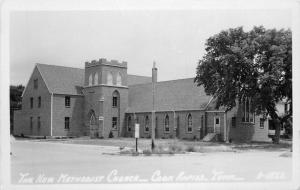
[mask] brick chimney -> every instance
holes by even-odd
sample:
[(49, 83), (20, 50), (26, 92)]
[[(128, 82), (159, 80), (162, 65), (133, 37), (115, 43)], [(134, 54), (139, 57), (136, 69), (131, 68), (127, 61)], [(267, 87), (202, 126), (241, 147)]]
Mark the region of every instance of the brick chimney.
[(152, 82), (157, 82), (157, 70), (155, 61), (153, 62), (152, 75)]

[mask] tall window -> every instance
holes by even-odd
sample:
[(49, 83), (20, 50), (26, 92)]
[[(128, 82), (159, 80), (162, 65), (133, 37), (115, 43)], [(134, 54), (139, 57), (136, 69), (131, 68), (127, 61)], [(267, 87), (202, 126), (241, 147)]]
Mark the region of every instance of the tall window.
[(97, 71), (94, 77), (94, 85), (98, 85), (98, 74)]
[(248, 98), (247, 97), (244, 101), (242, 108), (243, 110), (242, 109), (243, 113), (243, 116), (242, 121), (245, 122), (252, 122), (253, 124), (254, 120), (254, 114), (251, 110), (251, 100)]
[(192, 116), (193, 115), (189, 114), (187, 120), (188, 122), (187, 131), (190, 132), (192, 131)]
[(34, 79), (34, 89), (38, 89), (38, 79)]
[(150, 121), (149, 123), (149, 118), (147, 115), (145, 118), (145, 132), (149, 132), (149, 125)]
[(115, 107), (117, 107), (117, 97), (114, 96), (113, 98), (113, 102), (112, 106)]
[(117, 117), (112, 117), (112, 129), (117, 129)]
[(93, 78), (92, 79), (92, 74), (90, 74), (89, 79), (89, 84), (87, 85), (92, 86)]
[(39, 130), (41, 127), (41, 122), (40, 117), (37, 117), (37, 126)]
[(41, 105), (41, 96), (39, 96), (38, 99), (38, 106), (40, 109)]
[(131, 116), (128, 117), (127, 125), (127, 129), (130, 133), (131, 129), (132, 121)]
[(260, 128), (263, 129), (264, 129), (264, 121), (266, 121), (262, 118), (260, 118)]
[(33, 97), (31, 97), (30, 100), (30, 108), (33, 108)]
[(165, 131), (168, 132), (170, 131), (169, 124), (169, 117), (170, 116), (166, 115), (164, 124), (165, 128)]
[(65, 96), (65, 107), (70, 107), (70, 96)]
[(65, 129), (68, 130), (70, 129), (70, 117), (65, 117)]
[(119, 102), (119, 93), (116, 91), (114, 91), (112, 95), (113, 96), (112, 99), (112, 107), (117, 107), (119, 103), (118, 100)]
[(122, 77), (120, 73), (118, 72), (117, 76), (116, 80), (117, 78), (117, 85), (120, 86), (122, 85)]
[(96, 125), (96, 121), (94, 113), (93, 113), (90, 118), (90, 125)]
[(32, 132), (33, 126), (33, 117), (30, 117), (30, 129)]
[(107, 84), (109, 85), (113, 85), (113, 76), (111, 72), (108, 72), (107, 75)]

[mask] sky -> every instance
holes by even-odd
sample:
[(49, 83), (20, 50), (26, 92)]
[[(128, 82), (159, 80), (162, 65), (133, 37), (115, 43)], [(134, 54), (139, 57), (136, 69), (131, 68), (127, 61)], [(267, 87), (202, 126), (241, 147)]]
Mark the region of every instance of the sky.
[(292, 28), (292, 14), (290, 10), (264, 10), (146, 10), (115, 10), (93, 11), (19, 11), (11, 12), (10, 19), (10, 83), (14, 85), (26, 85), (36, 63), (50, 64), (80, 68), (84, 68), (84, 62), (103, 58), (128, 62), (128, 74), (151, 76), (151, 70), (154, 60), (158, 69), (158, 80), (161, 81), (195, 77), (197, 64), (205, 52), (205, 42), (211, 36), (229, 28), (243, 26), (246, 32), (256, 26), (262, 25), (267, 28)]

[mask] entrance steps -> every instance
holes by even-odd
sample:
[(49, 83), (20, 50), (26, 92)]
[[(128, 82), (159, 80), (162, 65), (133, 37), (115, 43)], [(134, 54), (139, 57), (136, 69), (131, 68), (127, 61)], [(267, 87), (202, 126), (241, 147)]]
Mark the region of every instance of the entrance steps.
[(204, 142), (209, 142), (218, 140), (217, 139), (217, 133), (208, 133), (203, 139)]

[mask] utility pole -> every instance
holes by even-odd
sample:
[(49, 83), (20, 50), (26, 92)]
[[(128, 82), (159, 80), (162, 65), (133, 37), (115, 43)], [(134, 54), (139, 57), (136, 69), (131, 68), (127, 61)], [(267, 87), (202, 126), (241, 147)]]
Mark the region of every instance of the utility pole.
[(155, 142), (154, 144), (155, 138), (155, 84), (157, 81), (157, 69), (155, 65), (156, 64), (154, 60), (153, 64), (152, 73), (152, 118), (151, 116), (152, 120), (152, 129), (151, 138), (152, 136), (151, 150), (153, 151), (155, 147)]

